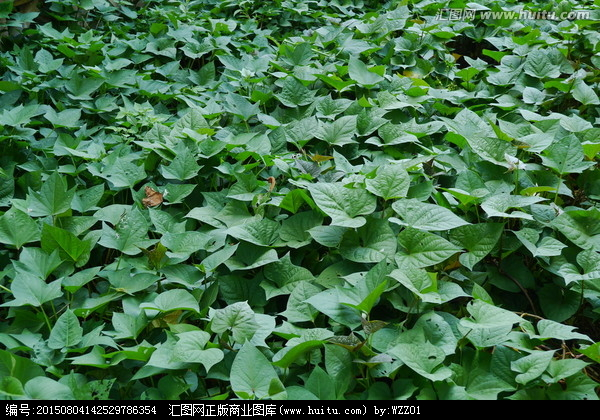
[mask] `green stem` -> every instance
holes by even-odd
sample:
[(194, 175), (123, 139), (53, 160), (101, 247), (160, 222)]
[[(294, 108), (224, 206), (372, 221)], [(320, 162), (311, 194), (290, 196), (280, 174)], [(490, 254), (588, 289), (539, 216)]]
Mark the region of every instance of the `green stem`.
[(560, 184), (562, 180), (562, 174), (560, 174), (559, 178), (559, 182), (558, 180), (556, 190), (553, 201), (555, 205), (557, 203), (559, 192)]
[(49, 333), (50, 332), (52, 331), (52, 327), (50, 323), (49, 318), (46, 313), (43, 307), (43, 305), (40, 306), (45, 321), (48, 328)]

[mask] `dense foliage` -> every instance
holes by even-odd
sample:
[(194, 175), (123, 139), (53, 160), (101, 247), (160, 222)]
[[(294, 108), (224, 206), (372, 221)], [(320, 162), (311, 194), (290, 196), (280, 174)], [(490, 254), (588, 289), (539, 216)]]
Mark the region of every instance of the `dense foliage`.
[[(98, 399), (359, 399), (597, 399), (600, 353), (600, 99), (600, 8), (597, 2), (454, 1), (278, 0), (107, 1), (103, 0), (46, 0), (37, 12), (21, 13), (8, 2), (1, 3), (0, 96), (0, 390), (1, 398)], [(444, 8), (489, 10), (588, 10), (589, 20), (451, 19)]]

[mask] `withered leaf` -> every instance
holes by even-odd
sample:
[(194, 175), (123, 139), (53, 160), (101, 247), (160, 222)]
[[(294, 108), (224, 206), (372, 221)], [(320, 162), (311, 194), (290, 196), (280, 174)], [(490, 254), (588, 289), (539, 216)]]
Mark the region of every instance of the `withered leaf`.
[(163, 194), (155, 190), (148, 186), (145, 187), (145, 192), (146, 198), (143, 198), (142, 203), (145, 207), (153, 207), (158, 205), (162, 203), (163, 201)]

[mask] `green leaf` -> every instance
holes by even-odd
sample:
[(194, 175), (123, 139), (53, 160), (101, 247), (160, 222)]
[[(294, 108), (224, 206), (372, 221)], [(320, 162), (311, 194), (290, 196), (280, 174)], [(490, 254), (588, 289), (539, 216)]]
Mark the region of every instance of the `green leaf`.
[(577, 351), (583, 354), (588, 357), (592, 360), (597, 363), (600, 363), (600, 342), (598, 342), (591, 345), (590, 346), (583, 348), (577, 349)]
[(76, 189), (67, 190), (67, 185), (64, 178), (57, 172), (53, 172), (43, 184), (40, 190), (36, 192), (30, 189), (27, 198), (28, 213), (33, 217), (46, 216), (53, 216), (58, 215), (67, 211), (71, 208), (71, 203)]
[(80, 109), (66, 109), (57, 113), (53, 108), (49, 108), (44, 116), (54, 127), (77, 127), (80, 125), (81, 111)]
[(519, 373), (515, 379), (518, 384), (526, 384), (541, 376), (543, 372), (547, 369), (555, 353), (554, 349), (549, 351), (534, 351), (530, 354), (511, 363), (511, 370)]
[(140, 253), (142, 249), (147, 248), (156, 241), (151, 241), (147, 239), (148, 227), (148, 223), (144, 216), (137, 207), (133, 207), (122, 214), (114, 229), (103, 223), (102, 230), (102, 235), (98, 243), (103, 246), (118, 250), (128, 255), (136, 255)]
[[(288, 299), (287, 303), (286, 310), (280, 313), (280, 315), (286, 317), (289, 322), (298, 322), (313, 321), (319, 312), (312, 306), (306, 302), (307, 299), (319, 293), (322, 289), (306, 281), (299, 281), (301, 282), (293, 283), (294, 287)], [(277, 295), (265, 288), (265, 290), (268, 296)]]
[(460, 255), (459, 259), (461, 263), (470, 270), (480, 261), (492, 251), (502, 234), (504, 225), (501, 223), (480, 223), (475, 225), (462, 226), (453, 231), (450, 236), (450, 240), (468, 251)]
[(537, 294), (543, 314), (547, 317), (557, 322), (562, 322), (567, 320), (573, 316), (579, 309), (581, 304), (580, 293), (574, 291), (554, 284), (546, 284), (537, 291)]
[(575, 99), (584, 105), (600, 105), (600, 100), (596, 92), (581, 79), (577, 79), (573, 87), (572, 92), (573, 98)]
[(42, 229), (41, 238), (41, 248), (49, 254), (58, 249), (59, 254), (63, 260), (71, 261), (77, 263), (77, 267), (87, 263), (91, 249), (91, 243), (80, 239), (70, 232), (60, 228), (44, 224)]
[(360, 85), (366, 87), (372, 87), (384, 80), (382, 76), (374, 72), (370, 71), (366, 65), (358, 58), (351, 56), (349, 60), (348, 67), (348, 72), (350, 77)]
[(561, 72), (559, 66), (551, 62), (546, 50), (537, 49), (530, 52), (527, 56), (523, 69), (526, 74), (539, 79), (548, 78), (556, 78), (560, 76)]
[(548, 375), (544, 374), (543, 379), (547, 382), (551, 383), (555, 383), (562, 379), (570, 377), (579, 373), (589, 364), (582, 360), (574, 359), (563, 359), (561, 360), (551, 360), (551, 361), (547, 369), (547, 374)]
[(11, 376), (3, 376), (0, 380), (0, 393), (6, 397), (12, 398), (16, 397), (20, 397), (24, 396), (24, 390), (22, 384), (18, 379)]
[(227, 230), (227, 234), (237, 239), (243, 240), (260, 246), (270, 246), (278, 239), (280, 227), (280, 224), (270, 219), (263, 219), (259, 220), (255, 220), (244, 224), (231, 227)]
[(186, 129), (188, 129), (197, 132), (202, 132), (202, 130), (209, 129), (210, 127), (204, 116), (200, 110), (195, 108), (191, 108), (185, 115), (175, 122), (171, 130), (173, 134), (179, 135)]
[(600, 251), (600, 211), (594, 208), (586, 210), (576, 210), (566, 211), (562, 213), (551, 222), (551, 226), (556, 229), (572, 242), (581, 248)]
[(238, 270), (249, 270), (271, 263), (280, 259), (276, 250), (257, 246), (247, 242), (241, 242), (233, 257), (228, 259), (225, 264), (231, 271)]
[(299, 361), (304, 362), (303, 355), (315, 349), (323, 346), (325, 342), (324, 340), (308, 340), (291, 347), (286, 347), (274, 355), (272, 364), (281, 368), (286, 369), (294, 363)]
[(481, 208), (487, 213), (489, 217), (497, 217), (518, 218), (530, 220), (533, 220), (533, 216), (527, 213), (520, 211), (513, 211), (509, 213), (506, 211), (511, 208), (524, 208), (529, 206), (546, 200), (545, 198), (534, 196), (529, 197), (525, 196), (506, 194), (497, 194), (488, 198), (481, 204)]
[(38, 115), (43, 111), (41, 106), (37, 104), (33, 104), (25, 106), (20, 105), (13, 107), (9, 109), (4, 109), (0, 117), (0, 124), (15, 127), (29, 123), (32, 117)]
[(28, 273), (22, 273), (12, 280), (11, 287), (15, 300), (3, 303), (1, 306), (15, 306), (30, 305), (38, 307), (44, 303), (55, 299), (62, 296), (61, 285), (61, 280), (56, 280), (50, 283), (46, 283), (43, 279)]
[(380, 166), (377, 170), (376, 176), (373, 178), (367, 178), (365, 182), (367, 190), (374, 194), (387, 200), (395, 198), (403, 198), (407, 195), (410, 184), (410, 178), (406, 170), (399, 165), (387, 164), (389, 165)]
[(399, 125), (391, 123), (386, 123), (379, 128), (379, 134), (383, 143), (382, 145), (377, 139), (369, 139), (367, 142), (375, 144), (379, 146), (385, 145), (390, 146), (397, 145), (405, 143), (418, 143), (418, 138), (414, 134), (408, 133)]
[(376, 263), (387, 258), (391, 259), (396, 251), (397, 242), (394, 233), (386, 220), (368, 218), (366, 224), (356, 229), (347, 230), (342, 239), (340, 249), (340, 254), (345, 258), (351, 261), (365, 263)]
[(259, 326), (255, 319), (255, 314), (247, 302), (236, 302), (222, 309), (214, 309), (210, 308), (209, 315), (211, 322), (211, 330), (218, 334), (222, 334), (227, 331), (231, 331), (232, 336), (235, 341), (239, 343), (243, 343), (250, 340), (257, 330)]
[(272, 387), (272, 380), (281, 383), (274, 368), (265, 356), (255, 347), (249, 343), (245, 343), (237, 353), (231, 367), (230, 379), (232, 389), (240, 399), (262, 399), (270, 396), (269, 392)]
[(83, 330), (76, 315), (71, 310), (67, 310), (59, 317), (52, 329), (48, 341), (48, 346), (53, 349), (63, 349), (67, 347), (73, 347), (80, 343), (83, 335)]
[(357, 131), (360, 136), (366, 136), (371, 135), (374, 131), (378, 129), (383, 125), (389, 121), (381, 116), (385, 114), (385, 110), (378, 108), (363, 108), (357, 116)]
[(43, 73), (49, 73), (58, 69), (63, 63), (64, 59), (60, 58), (61, 59), (55, 59), (50, 52), (44, 49), (40, 49), (35, 56), (35, 60), (37, 64), (38, 62), (39, 67), (39, 71)]
[(238, 244), (234, 244), (232, 245), (227, 245), (222, 249), (209, 255), (201, 262), (200, 266), (207, 273), (215, 271), (218, 267), (220, 265), (226, 262), (237, 250)]
[(290, 293), (296, 286), (300, 282), (311, 282), (315, 279), (312, 273), (307, 269), (303, 267), (295, 265), (291, 262), (289, 252), (278, 261), (277, 261), (267, 265), (263, 270), (265, 278), (277, 287), (268, 293), (268, 299), (278, 295)]
[(407, 226), (398, 236), (398, 241), (400, 246), (395, 256), (395, 259), (399, 267), (408, 266), (412, 266), (422, 268), (438, 264), (444, 261), (463, 249), (455, 245), (438, 235), (422, 231)]
[(442, 303), (442, 299), (438, 292), (438, 287), (435, 273), (429, 273), (422, 269), (410, 266), (393, 270), (389, 275), (425, 302), (438, 304)]
[(452, 370), (442, 364), (446, 356), (443, 350), (427, 341), (423, 342), (403, 343), (397, 345), (388, 350), (387, 353), (398, 358), (411, 369), (420, 375), (432, 381), (442, 381), (448, 378), (452, 375)]
[(38, 225), (30, 216), (14, 207), (12, 207), (0, 217), (0, 243), (8, 245), (12, 245), (19, 249), (24, 244), (37, 241), (40, 239), (40, 230)]
[(329, 374), (328, 374), (321, 368), (317, 366), (317, 367), (313, 369), (305, 383), (305, 389), (314, 395), (320, 400), (332, 400), (336, 399), (335, 390), (336, 389), (334, 381)]
[(460, 135), (467, 139), (475, 139), (494, 136), (494, 133), (490, 126), (474, 112), (466, 108), (458, 113), (453, 120), (442, 118), (442, 119), (450, 131)]
[(184, 146), (176, 148), (176, 156), (168, 166), (161, 165), (160, 171), (164, 178), (182, 181), (194, 178), (202, 167), (197, 164), (197, 160), (195, 156), (189, 148)]
[(467, 305), (467, 310), (473, 318), (465, 318), (461, 319), (460, 324), (471, 329), (487, 329), (491, 328), (511, 326), (516, 323), (520, 323), (524, 320), (514, 313), (510, 311), (501, 308), (479, 300), (474, 300)]
[(120, 292), (131, 294), (133, 294), (139, 291), (144, 290), (156, 283), (161, 278), (151, 273), (135, 273), (123, 268), (116, 271), (106, 272), (102, 277), (106, 276), (114, 289)]
[(173, 289), (159, 294), (154, 300), (153, 302), (146, 302), (141, 304), (140, 307), (144, 309), (154, 309), (163, 312), (167, 312), (177, 310), (190, 310), (198, 313), (200, 312), (199, 308), (198, 301), (190, 292), (182, 289)]
[(343, 116), (332, 122), (320, 122), (319, 126), (314, 134), (315, 137), (328, 143), (328, 144), (342, 146), (347, 144), (356, 143), (354, 137), (357, 131), (357, 116)]
[(357, 311), (346, 305), (343, 305), (349, 303), (355, 306), (360, 304), (361, 300), (358, 296), (350, 296), (350, 292), (346, 293), (346, 289), (334, 288), (330, 288), (310, 297), (306, 302), (335, 321), (351, 328), (355, 328), (361, 324), (361, 318)]
[(316, 92), (310, 90), (294, 77), (289, 76), (284, 79), (281, 92), (275, 95), (280, 100), (282, 104), (288, 107), (295, 108), (295, 107), (307, 105), (313, 102)]
[(39, 376), (29, 380), (24, 386), (25, 396), (26, 399), (37, 400), (74, 400), (75, 398), (72, 391), (68, 386), (44, 376)]
[(542, 157), (544, 165), (553, 169), (562, 175), (572, 173), (580, 173), (594, 165), (594, 162), (584, 162), (584, 157), (583, 148), (578, 138), (571, 133), (570, 135), (563, 137), (544, 150)]
[(104, 82), (102, 79), (96, 78), (91, 78), (81, 77), (78, 72), (74, 72), (73, 76), (70, 77), (64, 85), (68, 90), (70, 92), (69, 97), (74, 100), (89, 100), (93, 98), (90, 95), (96, 91)]
[(309, 244), (312, 240), (309, 230), (315, 227), (321, 226), (323, 219), (321, 215), (314, 211), (306, 211), (294, 215), (284, 220), (281, 227), (279, 234), (280, 239), (285, 242), (285, 245), (292, 248), (299, 248)]
[(143, 312), (139, 315), (140, 316), (114, 312), (112, 318), (112, 324), (115, 331), (106, 332), (116, 339), (136, 339), (149, 322)]
[(429, 312), (422, 315), (417, 321), (413, 327), (414, 330), (421, 330), (426, 341), (438, 347), (447, 355), (451, 355), (455, 353), (457, 348), (458, 339), (453, 331), (453, 325), (446, 321), (446, 317), (434, 312)]
[(206, 345), (210, 339), (210, 334), (203, 331), (190, 331), (177, 334), (178, 340), (175, 346), (175, 351), (176, 359), (186, 363), (201, 363), (205, 368), (207, 372), (210, 371), (211, 367), (223, 360), (224, 356), (222, 349), (212, 348), (205, 349)]
[(4, 349), (0, 349), (0, 377), (12, 377), (17, 379), (21, 384), (25, 384), (32, 378), (40, 376), (44, 376), (44, 371), (38, 364), (34, 363), (31, 359), (16, 355)]
[(317, 114), (318, 117), (324, 117), (329, 119), (333, 119), (339, 114), (345, 111), (352, 103), (352, 101), (345, 99), (332, 99), (331, 95), (320, 98), (316, 106)]
[(98, 210), (97, 206), (102, 197), (104, 193), (104, 184), (99, 184), (83, 190), (76, 192), (71, 205), (73, 209), (81, 213), (93, 210)]
[(243, 120), (246, 121), (253, 116), (257, 115), (260, 111), (259, 104), (252, 104), (244, 97), (234, 93), (229, 93), (226, 97), (226, 104), (225, 106), (228, 111), (237, 116)]
[(212, 239), (210, 236), (204, 233), (195, 231), (187, 231), (189, 232), (175, 233), (166, 232), (161, 239), (161, 243), (169, 250), (166, 254), (168, 257), (181, 260), (184, 260), (188, 258), (197, 251), (205, 249), (207, 245)]
[(100, 176), (108, 181), (112, 187), (112, 189), (131, 188), (140, 181), (146, 178), (146, 173), (143, 166), (141, 164), (137, 164), (123, 158), (117, 158), (115, 162), (106, 166), (98, 176)]
[(534, 257), (541, 256), (558, 256), (567, 245), (550, 236), (547, 236), (539, 240), (539, 233), (537, 230), (529, 228), (525, 228), (513, 232), (525, 247), (531, 252)]
[(314, 207), (314, 202), (310, 197), (305, 190), (301, 189), (294, 189), (287, 193), (279, 204), (280, 207), (292, 213), (296, 214), (301, 207), (304, 203), (308, 203), (310, 207)]
[(437, 205), (422, 202), (416, 199), (400, 199), (392, 204), (393, 210), (403, 219), (390, 218), (390, 221), (401, 225), (423, 230), (428, 231), (440, 231), (453, 229), (470, 223), (457, 216), (450, 210)]
[(584, 334), (573, 332), (577, 327), (566, 325), (547, 319), (542, 319), (537, 323), (538, 335), (529, 335), (533, 338), (549, 339), (552, 338), (562, 340), (584, 340), (593, 342), (590, 337)]
[(597, 401), (599, 399), (597, 392), (598, 383), (586, 375), (580, 374), (582, 375), (575, 375), (565, 379), (564, 384), (553, 384), (548, 390), (548, 395), (555, 400), (575, 400), (579, 401), (584, 400), (593, 400)]
[(332, 225), (337, 226), (358, 228), (362, 226), (366, 223), (366, 219), (358, 216), (369, 214), (375, 211), (376, 205), (375, 197), (371, 195), (366, 191), (361, 189), (352, 189), (344, 187), (342, 183), (317, 183), (309, 186), (308, 188), (318, 207), (332, 218)]
[(355, 84), (355, 82), (351, 80), (346, 80), (348, 81), (343, 80), (338, 76), (334, 74), (324, 75), (326, 74), (315, 74), (315, 76), (324, 82), (333, 87), (339, 92), (342, 92), (348, 90), (347, 88)]
[(324, 246), (335, 248), (339, 246), (344, 235), (348, 228), (339, 226), (318, 226), (311, 228), (308, 232), (315, 241)]

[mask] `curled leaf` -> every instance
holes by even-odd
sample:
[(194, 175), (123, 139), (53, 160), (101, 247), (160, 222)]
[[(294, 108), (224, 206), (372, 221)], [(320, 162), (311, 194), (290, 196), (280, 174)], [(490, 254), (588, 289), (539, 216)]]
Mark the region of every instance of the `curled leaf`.
[(269, 183), (269, 192), (272, 192), (274, 189), (276, 184), (276, 180), (273, 176), (267, 178), (267, 182)]

